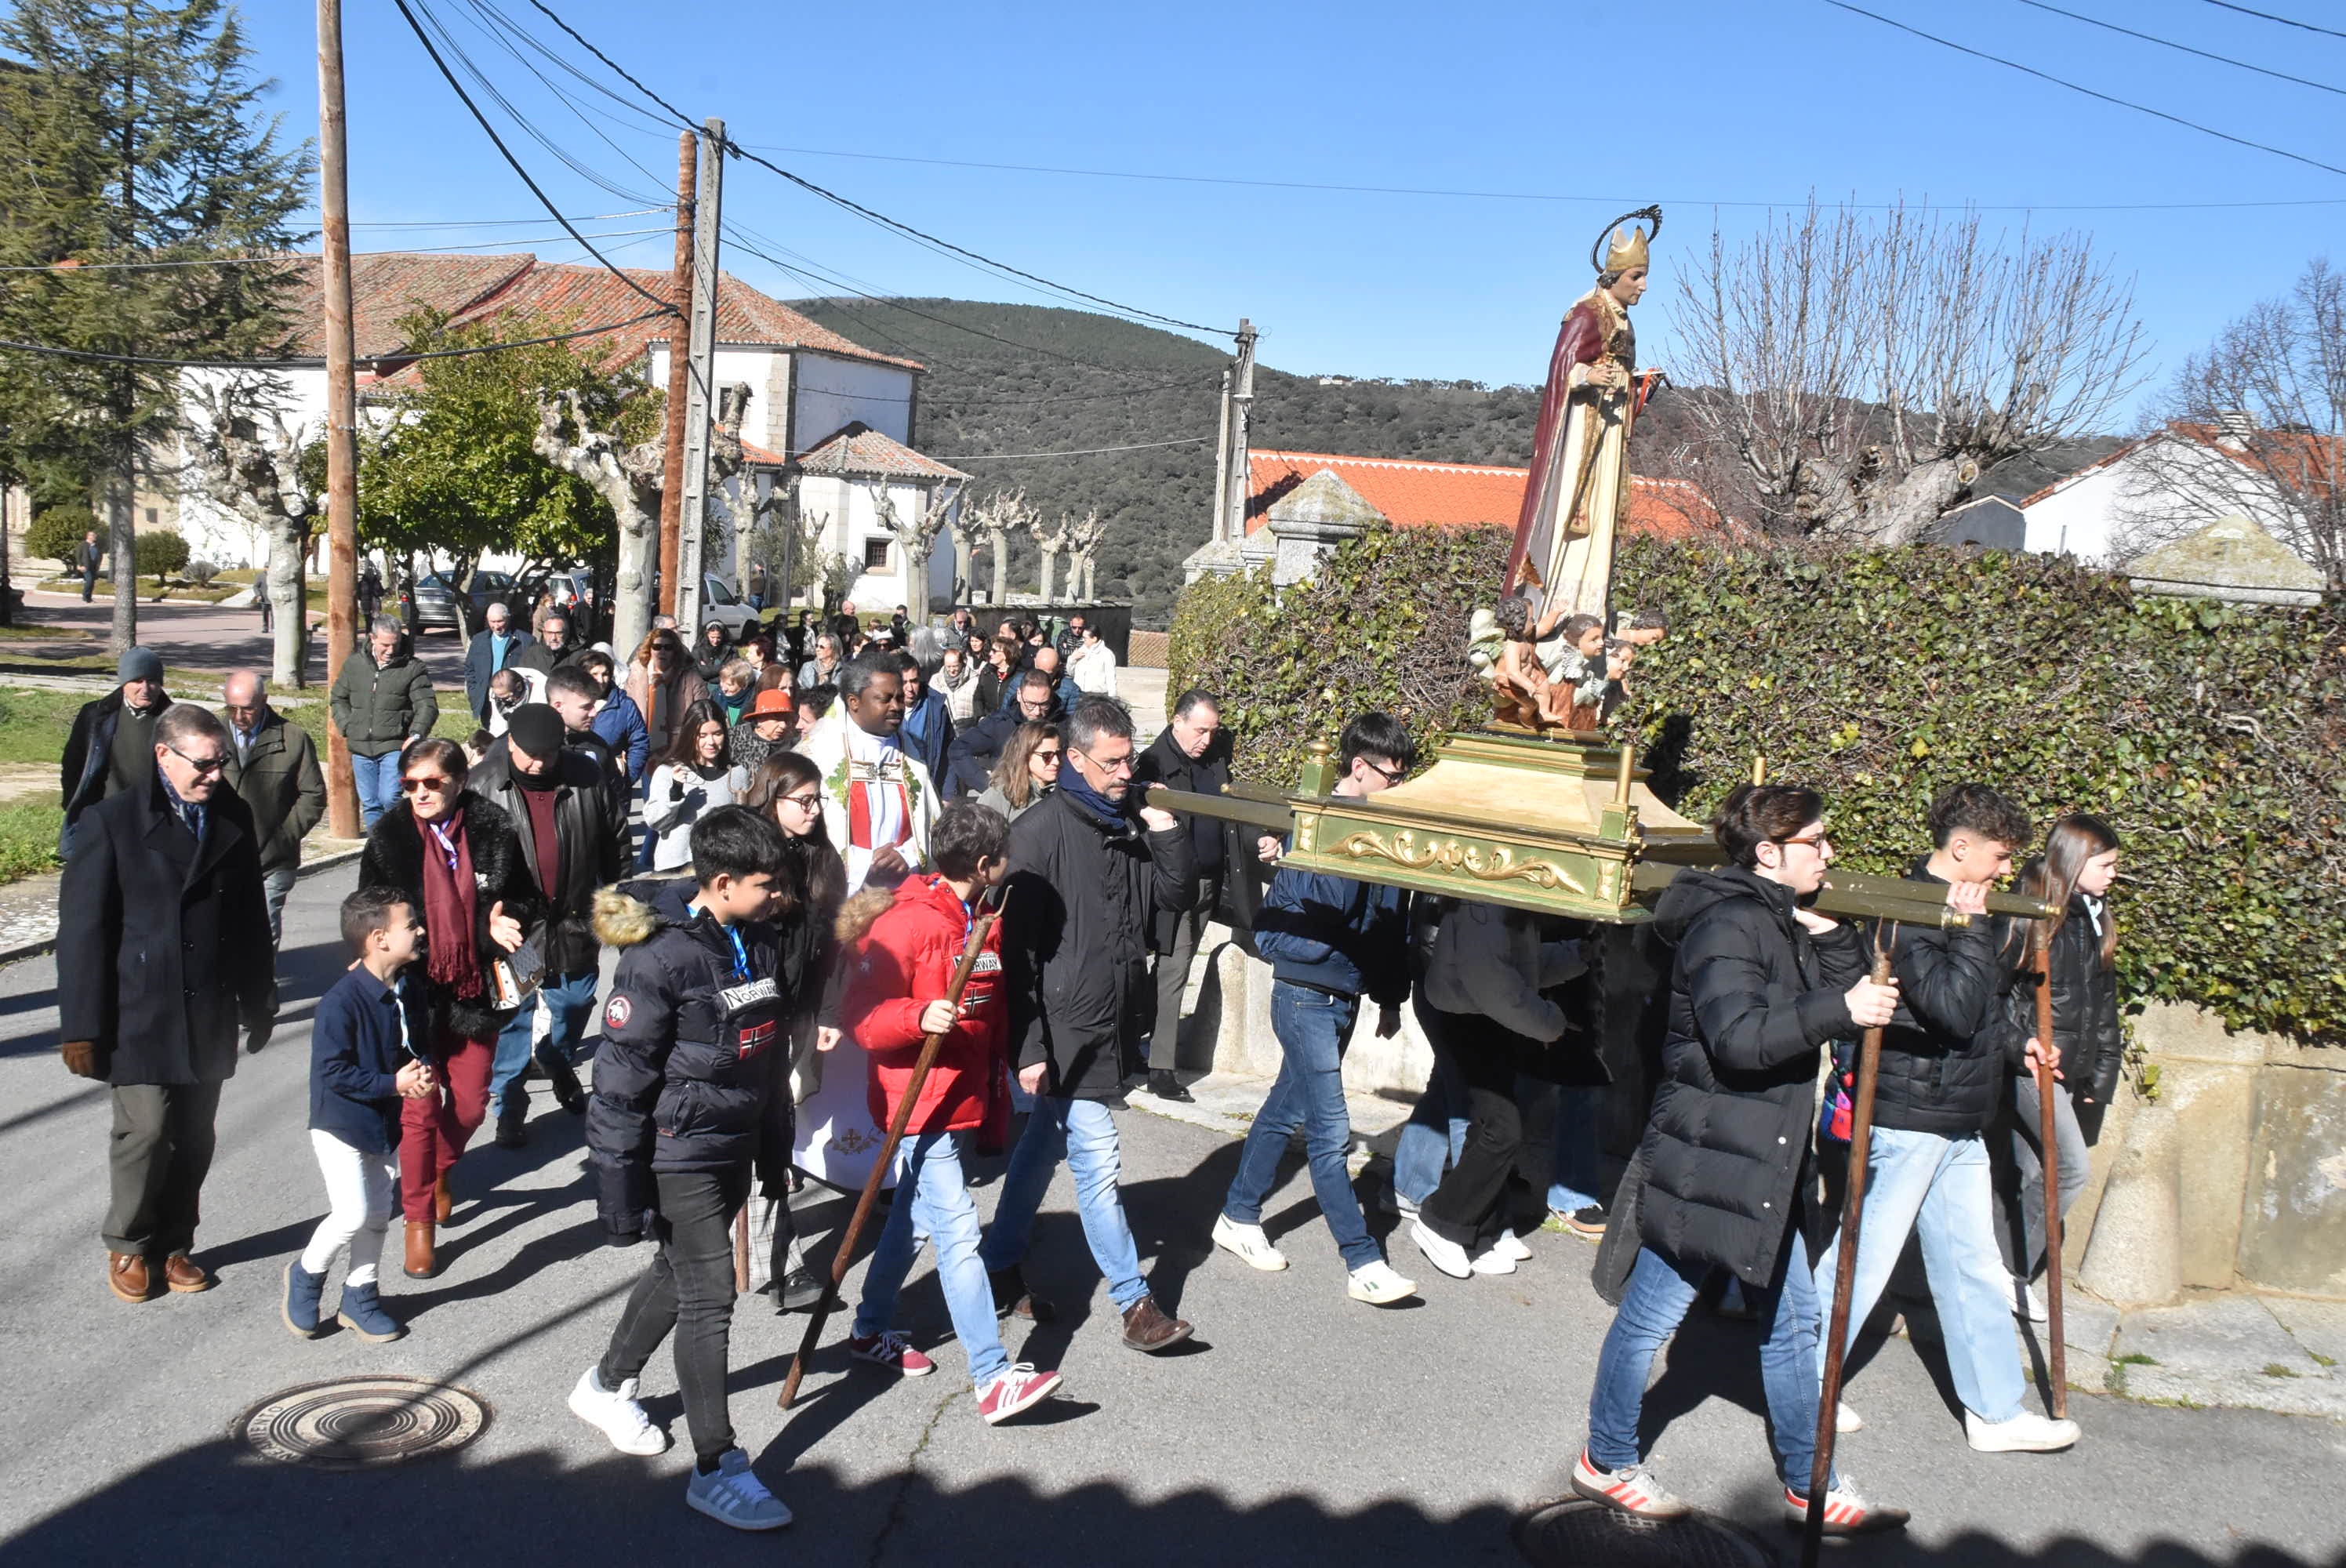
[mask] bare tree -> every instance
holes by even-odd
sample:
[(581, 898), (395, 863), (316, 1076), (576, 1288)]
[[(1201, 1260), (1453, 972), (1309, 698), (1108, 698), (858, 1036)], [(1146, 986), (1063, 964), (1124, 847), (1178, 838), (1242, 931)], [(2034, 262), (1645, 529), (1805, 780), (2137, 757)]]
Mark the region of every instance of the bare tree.
[(1071, 559), (1066, 594), (1069, 598), (1088, 601), (1096, 597), (1095, 559), (1107, 530), (1107, 524), (1095, 507), (1081, 519), (1071, 523), (1068, 533)]
[(613, 647), (624, 667), (650, 628), (665, 453), (664, 442), (658, 437), (628, 445), (608, 433), (595, 431), (576, 393), (564, 390), (539, 396), (539, 428), (532, 443), (533, 450), (553, 466), (585, 482), (612, 508), (617, 525), (617, 560), (613, 604)]
[(996, 491), (982, 501), (964, 508), (964, 529), (984, 534), (991, 548), (991, 604), (998, 607), (1005, 601), (1007, 575), (1007, 542), (1011, 532), (1031, 532), (1036, 516), (1022, 488), (1016, 491)]
[(1689, 266), (1674, 313), (1681, 379), (1716, 391), (1688, 404), (1705, 437), (1749, 473), (1764, 527), (1891, 545), (1916, 541), (1988, 466), (2101, 430), (2137, 383), (2143, 346), (2129, 281), (2116, 277), (2083, 235), (1986, 234), (1976, 213), (1953, 218), (1898, 207), (1882, 215), (1810, 205), (1736, 248), (1715, 229), (1708, 253)]
[(182, 416), (192, 473), (209, 497), (235, 514), (266, 545), (266, 589), (273, 615), (271, 681), (282, 687), (305, 685), (308, 633), (303, 568), (317, 498), (304, 489), (298, 475), (305, 433), (286, 421), (277, 384), (270, 379), (240, 375), (217, 382), (190, 377), (183, 387)]
[(895, 504), (884, 479), (872, 483), (873, 505), (882, 522), (894, 535), (902, 550), (905, 574), (904, 602), (918, 619), (929, 613), (928, 577), (929, 563), (935, 541), (947, 524), (964, 488), (959, 483), (948, 481), (924, 493), (924, 504), (919, 517), (907, 519)]
[(1047, 525), (1038, 512), (1029, 514), (1028, 528), (1035, 540), (1041, 555), (1039, 596), (1046, 602), (1052, 598), (1053, 583), (1058, 557), (1068, 543), (1073, 524), (1071, 516), (1064, 513)]
[(2160, 420), (2132, 456), (2130, 482), (2118, 507), (2116, 553), (2124, 559), (2184, 536), (2223, 516), (2248, 515), (2322, 574), (2331, 592), (2346, 590), (2346, 276), (2316, 258), (2284, 297), (2259, 301), (2224, 328), (2208, 349), (2186, 360), (2159, 408)]

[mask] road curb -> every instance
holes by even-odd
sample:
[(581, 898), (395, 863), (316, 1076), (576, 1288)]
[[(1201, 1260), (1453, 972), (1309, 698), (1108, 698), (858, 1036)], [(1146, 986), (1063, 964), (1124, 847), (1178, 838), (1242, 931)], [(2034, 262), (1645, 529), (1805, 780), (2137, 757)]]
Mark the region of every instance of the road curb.
[[(0, 967), (5, 967), (17, 962), (47, 954), (55, 950), (56, 939), (54, 934), (48, 937), (0, 949)], [(311, 861), (305, 861), (299, 869), (297, 876), (301, 877), (357, 860), (363, 851), (363, 844), (350, 850), (336, 851)]]

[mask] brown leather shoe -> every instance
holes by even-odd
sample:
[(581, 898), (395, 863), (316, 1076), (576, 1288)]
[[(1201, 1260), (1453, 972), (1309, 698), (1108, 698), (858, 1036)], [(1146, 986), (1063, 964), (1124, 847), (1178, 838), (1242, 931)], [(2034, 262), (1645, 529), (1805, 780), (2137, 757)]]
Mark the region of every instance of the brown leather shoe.
[(172, 1254), (166, 1258), (163, 1271), (164, 1278), (168, 1289), (176, 1293), (197, 1293), (211, 1288), (216, 1280), (208, 1272), (184, 1254)]
[(112, 1292), (126, 1302), (141, 1303), (150, 1298), (151, 1286), (148, 1261), (143, 1256), (108, 1251), (107, 1282)]
[(1189, 1338), (1193, 1330), (1188, 1322), (1168, 1316), (1156, 1304), (1152, 1296), (1145, 1296), (1123, 1312), (1123, 1342), (1127, 1347), (1148, 1353), (1159, 1353)]
[(437, 1180), (434, 1190), (435, 1222), (444, 1224), (448, 1222), (453, 1211), (454, 1200), (451, 1186), (451, 1173), (444, 1172)]
[(413, 1278), (426, 1278), (437, 1274), (438, 1267), (434, 1247), (434, 1225), (430, 1222), (421, 1222), (410, 1219), (405, 1224), (404, 1273)]

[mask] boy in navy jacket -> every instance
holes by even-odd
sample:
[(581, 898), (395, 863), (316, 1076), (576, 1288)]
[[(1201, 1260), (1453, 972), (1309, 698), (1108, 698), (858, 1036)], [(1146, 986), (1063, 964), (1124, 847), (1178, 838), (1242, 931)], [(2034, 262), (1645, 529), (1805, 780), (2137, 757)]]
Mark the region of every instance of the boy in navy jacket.
[(397, 890), (374, 887), (357, 890), (342, 903), (341, 931), (359, 961), (320, 1000), (313, 1025), (309, 1128), (332, 1207), (301, 1256), (287, 1264), (282, 1317), (290, 1330), (305, 1339), (317, 1335), (326, 1269), (346, 1244), (351, 1255), (335, 1320), (372, 1342), (399, 1339), (406, 1330), (382, 1308), (378, 1297), (379, 1265), (397, 1184), (400, 1100), (437, 1093), (431, 1068), (420, 1056), (414, 1044), (424, 1037), (420, 989), (411, 995), (402, 972), (420, 952), (423, 932), (414, 909)]
[[(1413, 1296), (1415, 1286), (1391, 1268), (1366, 1226), (1345, 1167), (1351, 1129), (1341, 1078), (1342, 1055), (1365, 992), (1379, 1003), (1378, 1037), (1393, 1035), (1409, 987), (1407, 899), (1400, 890), (1281, 867), (1258, 912), (1254, 928), (1259, 952), (1274, 969), (1270, 1016), (1282, 1053), (1282, 1069), (1249, 1130), (1236, 1176), (1213, 1230), (1214, 1242), (1255, 1268), (1275, 1272), (1288, 1266), (1260, 1225), (1260, 1210), (1290, 1135), (1299, 1125), (1305, 1129), (1308, 1164), (1321, 1213), (1346, 1264), (1350, 1298), (1379, 1306)], [(1402, 781), (1416, 760), (1415, 743), (1397, 719), (1373, 710), (1357, 717), (1342, 734), (1337, 796), (1373, 795)]]

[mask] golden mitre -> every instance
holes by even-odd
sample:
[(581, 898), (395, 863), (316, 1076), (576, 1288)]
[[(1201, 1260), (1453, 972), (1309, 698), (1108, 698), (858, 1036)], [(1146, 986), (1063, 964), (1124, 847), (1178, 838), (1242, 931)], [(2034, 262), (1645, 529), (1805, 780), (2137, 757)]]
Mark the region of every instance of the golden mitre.
[(1608, 272), (1623, 272), (1634, 269), (1650, 267), (1648, 235), (1643, 228), (1633, 226), (1626, 229), (1617, 226), (1613, 230), (1601, 270)]

